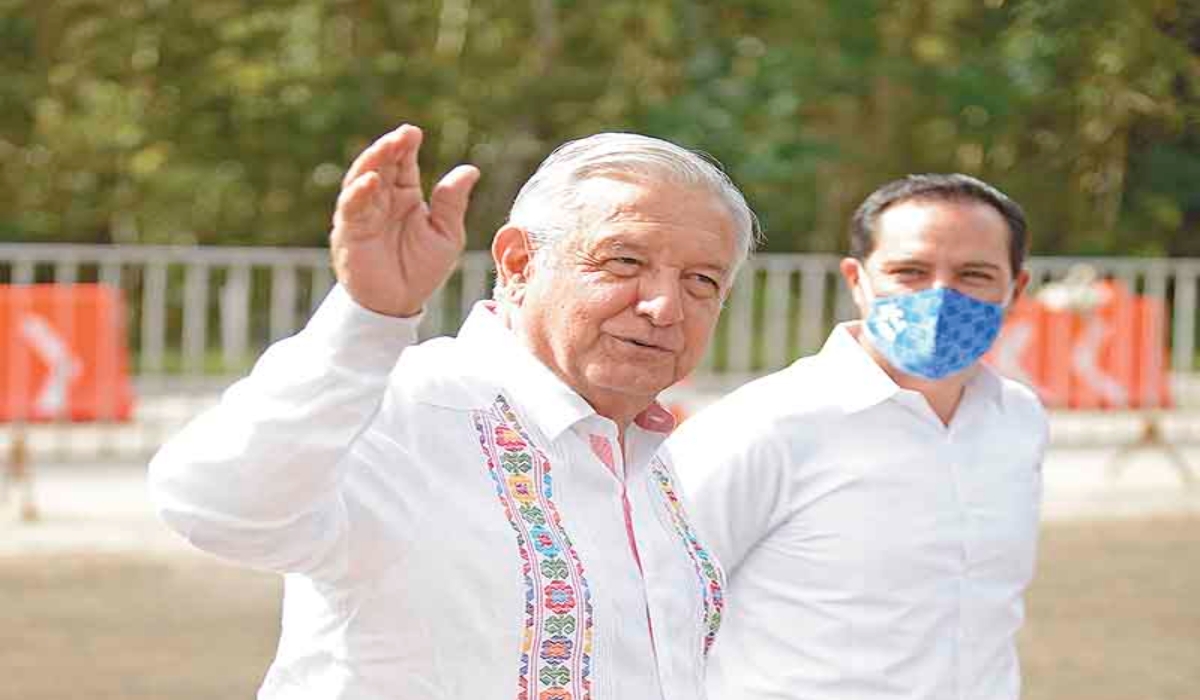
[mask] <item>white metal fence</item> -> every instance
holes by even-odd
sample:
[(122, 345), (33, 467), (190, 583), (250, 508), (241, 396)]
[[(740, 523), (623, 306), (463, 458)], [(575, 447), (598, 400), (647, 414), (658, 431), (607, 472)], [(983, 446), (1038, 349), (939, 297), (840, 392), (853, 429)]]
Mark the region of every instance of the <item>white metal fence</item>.
[[(299, 329), (333, 283), (326, 250), (306, 249), (0, 244), (0, 285), (98, 282), (123, 291), (131, 369), (137, 398), (135, 420), (122, 427), (55, 426), (38, 428), (34, 436), (40, 446), (59, 452), (149, 451), (173, 428), (215, 398), (219, 389), (247, 371), (264, 346)], [(694, 382), (699, 385), (732, 386), (818, 350), (832, 324), (852, 316), (851, 301), (837, 275), (838, 256), (817, 254), (763, 254), (748, 262), (723, 314), (714, 342)], [(1165, 300), (1171, 373), (1180, 409), (1200, 408), (1200, 396), (1190, 390), (1196, 362), (1198, 259), (1088, 258), (1035, 258), (1030, 261), (1034, 291), (1083, 262), (1124, 282), (1132, 291)], [(491, 294), (491, 261), (486, 252), (469, 252), (460, 267), (428, 307), (422, 334), (427, 336), (454, 332), (474, 301)], [(13, 376), (0, 378), (12, 387)]]

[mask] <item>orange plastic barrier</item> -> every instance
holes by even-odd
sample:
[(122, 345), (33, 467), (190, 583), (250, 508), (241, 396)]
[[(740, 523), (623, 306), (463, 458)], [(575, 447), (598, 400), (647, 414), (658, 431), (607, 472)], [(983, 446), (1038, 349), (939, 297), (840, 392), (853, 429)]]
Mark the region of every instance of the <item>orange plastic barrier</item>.
[(1164, 301), (1160, 299), (1133, 295), (1124, 284), (1108, 281), (1096, 283), (1091, 290), (1100, 301), (1088, 310), (1057, 310), (1031, 297), (1022, 298), (1009, 314), (999, 339), (986, 358), (999, 372), (1033, 387), (1048, 407), (1079, 409), (1144, 409), (1167, 408), (1173, 405), (1169, 387)]
[(133, 393), (128, 371), (124, 303), (119, 289), (96, 284), (42, 285), (0, 286), (0, 422), (64, 420), (80, 421), (129, 420), (133, 409)]

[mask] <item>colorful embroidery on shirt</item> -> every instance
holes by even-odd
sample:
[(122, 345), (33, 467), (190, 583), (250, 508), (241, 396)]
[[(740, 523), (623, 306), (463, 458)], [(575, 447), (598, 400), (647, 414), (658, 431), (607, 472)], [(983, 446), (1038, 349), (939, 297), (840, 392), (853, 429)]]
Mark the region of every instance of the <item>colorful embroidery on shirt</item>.
[(704, 621), (705, 625), (704, 652), (708, 654), (721, 624), (724, 602), (724, 575), (711, 554), (698, 539), (689, 523), (683, 503), (679, 498), (672, 477), (664, 464), (656, 457), (651, 461), (650, 474), (665, 497), (674, 527), (682, 540), (694, 565), (704, 600)]
[(582, 566), (553, 501), (551, 464), (532, 442), (505, 398), (499, 395), (490, 410), (473, 412), (473, 419), (499, 500), (516, 535), (526, 589), (526, 621), (521, 651), (517, 700), (589, 700), (591, 696), (591, 665), (593, 634), (592, 599)]

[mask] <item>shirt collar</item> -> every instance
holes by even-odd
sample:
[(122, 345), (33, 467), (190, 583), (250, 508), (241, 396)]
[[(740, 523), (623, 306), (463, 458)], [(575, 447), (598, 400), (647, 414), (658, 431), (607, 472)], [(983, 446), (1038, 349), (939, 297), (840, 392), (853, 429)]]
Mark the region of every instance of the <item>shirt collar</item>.
[[(861, 322), (851, 321), (837, 325), (816, 357), (822, 368), (822, 374), (835, 383), (841, 404), (848, 412), (861, 411), (896, 397), (902, 389), (878, 364), (857, 339), (856, 334), (861, 328)], [(975, 371), (975, 375), (967, 382), (964, 392), (964, 399), (968, 396), (974, 396), (991, 401), (998, 408), (1003, 408), (1001, 379), (994, 370), (981, 363)]]
[(976, 394), (981, 398), (991, 402), (997, 408), (1003, 410), (1004, 406), (1003, 395), (1004, 397), (1002, 378), (995, 370), (985, 363), (980, 363), (977, 367), (975, 376), (970, 379), (965, 388), (965, 395)]
[[(593, 407), (535, 356), (501, 320), (494, 301), (476, 302), (459, 332), (458, 339), (465, 345), (467, 355), (477, 374), (519, 401), (524, 413), (550, 441), (554, 441), (575, 424), (591, 416), (597, 415)], [(643, 430), (665, 437), (675, 426), (674, 416), (658, 403), (654, 403), (635, 418), (634, 425)]]
[(821, 366), (821, 376), (836, 384), (837, 395), (842, 406), (848, 412), (862, 411), (890, 399), (900, 391), (900, 387), (890, 378), (860, 344), (852, 330), (860, 326), (860, 322), (845, 322), (836, 326), (815, 358), (816, 363)]

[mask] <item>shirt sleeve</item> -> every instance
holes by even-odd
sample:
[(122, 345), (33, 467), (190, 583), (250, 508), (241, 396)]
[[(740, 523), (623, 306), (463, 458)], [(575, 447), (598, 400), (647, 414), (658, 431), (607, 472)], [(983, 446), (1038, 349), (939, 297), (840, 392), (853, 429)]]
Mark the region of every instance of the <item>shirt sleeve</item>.
[(270, 346), (248, 376), (227, 389), (218, 404), (195, 419), (160, 449), (150, 464), (149, 489), (161, 519), (198, 548), (245, 565), (274, 571), (314, 573), (321, 568), (337, 566), (335, 554), (347, 533), (346, 511), (339, 491), (342, 458), (377, 411), (386, 389), (389, 374), (403, 349), (415, 342), (419, 318), (401, 319), (377, 314), (357, 305), (340, 286), (335, 287), (301, 333)]
[(786, 446), (764, 426), (760, 415), (735, 395), (685, 421), (668, 440), (668, 446), (700, 535), (716, 553), (731, 580), (747, 556), (783, 519), (788, 495)]

